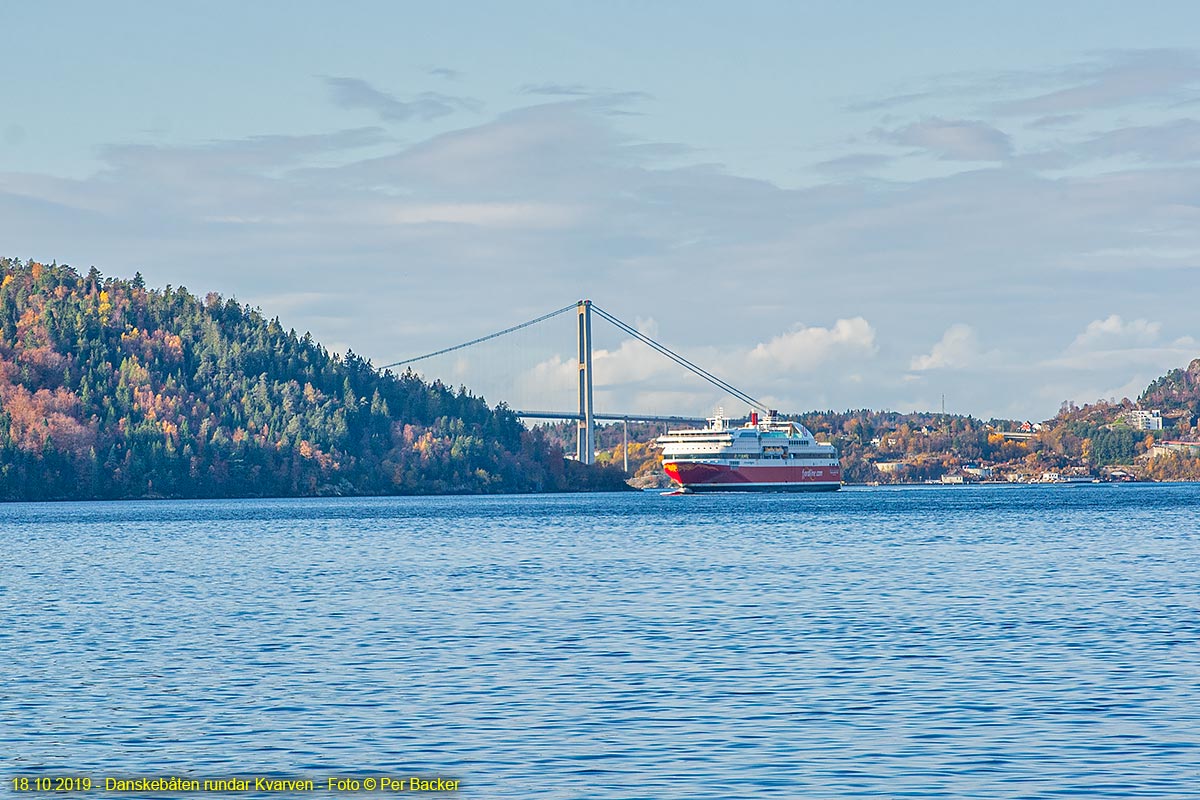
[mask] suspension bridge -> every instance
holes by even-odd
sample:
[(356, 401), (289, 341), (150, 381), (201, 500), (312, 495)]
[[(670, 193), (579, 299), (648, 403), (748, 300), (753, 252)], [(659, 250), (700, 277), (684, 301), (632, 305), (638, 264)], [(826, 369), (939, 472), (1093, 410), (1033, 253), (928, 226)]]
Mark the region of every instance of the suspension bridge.
[(623, 423), (626, 455), (626, 472), (628, 468), (628, 422), (696, 423), (705, 421), (700, 417), (635, 413), (597, 412), (594, 405), (593, 378), (594, 367), (592, 326), (593, 314), (609, 323), (619, 331), (635, 339), (691, 373), (754, 409), (764, 412), (769, 411), (761, 402), (696, 364), (588, 300), (580, 300), (575, 303), (505, 329), (455, 345), (381, 366), (381, 370), (411, 366), (419, 362), (481, 345), (492, 340), (523, 330), (574, 311), (577, 317), (578, 410), (514, 409), (513, 414), (524, 419), (577, 420), (577, 459), (584, 464), (594, 463), (596, 442), (595, 425), (597, 421), (619, 421)]

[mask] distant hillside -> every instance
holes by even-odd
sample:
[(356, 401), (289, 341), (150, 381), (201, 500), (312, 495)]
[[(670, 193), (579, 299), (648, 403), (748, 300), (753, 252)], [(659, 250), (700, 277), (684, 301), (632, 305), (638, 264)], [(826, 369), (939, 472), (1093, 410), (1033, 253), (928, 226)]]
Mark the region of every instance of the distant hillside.
[[(969, 416), (923, 412), (907, 413), (860, 409), (844, 411), (815, 411), (798, 415), (784, 415), (805, 425), (819, 440), (830, 442), (839, 450), (845, 481), (852, 483), (926, 480), (938, 478), (962, 464), (1025, 458), (1029, 449), (995, 436), (994, 429), (1015, 429), (1019, 423), (997, 419), (988, 423)], [(661, 452), (651, 444), (667, 427), (661, 424), (629, 423), (629, 465), (637, 486), (668, 486), (669, 481), (661, 469)], [(624, 460), (621, 423), (597, 428), (598, 463), (622, 465)], [(575, 422), (541, 426), (547, 438), (566, 449), (575, 443)], [(881, 474), (874, 465), (876, 461), (905, 460), (907, 465), (903, 472), (892, 475)]]
[[(1046, 473), (1165, 480), (1200, 480), (1200, 461), (1193, 448), (1178, 441), (1200, 442), (1200, 363), (1199, 359), (1152, 382), (1140, 398), (1141, 409), (1162, 411), (1163, 430), (1137, 430), (1129, 420), (1137, 404), (1127, 398), (1119, 402), (1099, 401), (1081, 406), (1066, 402), (1054, 418), (1038, 423), (923, 412), (902, 413), (870, 410), (817, 411), (791, 416), (839, 450), (845, 480), (850, 483), (914, 483), (943, 480), (1041, 480)], [(661, 455), (651, 444), (663, 427), (630, 424), (629, 464), (639, 486), (668, 485), (660, 467)], [(598, 429), (599, 463), (621, 464), (624, 459), (620, 424)], [(547, 437), (565, 448), (574, 444), (574, 423), (543, 427)]]
[(103, 277), (94, 269), (82, 276), (70, 267), (0, 258), (0, 500), (354, 494), (524, 492), (624, 487), (618, 470), (585, 467), (564, 460), (561, 448), (526, 428), (505, 408), (494, 409), (465, 391), (423, 382), (413, 375), (381, 374), (350, 352), (343, 359), (252, 309), (212, 293), (202, 300), (182, 288), (146, 289), (140, 275), (131, 281)]
[(1193, 417), (1200, 415), (1200, 358), (1192, 361), (1187, 368), (1176, 369), (1151, 383), (1138, 400), (1142, 408), (1163, 410), (1165, 416), (1175, 417), (1182, 415)]

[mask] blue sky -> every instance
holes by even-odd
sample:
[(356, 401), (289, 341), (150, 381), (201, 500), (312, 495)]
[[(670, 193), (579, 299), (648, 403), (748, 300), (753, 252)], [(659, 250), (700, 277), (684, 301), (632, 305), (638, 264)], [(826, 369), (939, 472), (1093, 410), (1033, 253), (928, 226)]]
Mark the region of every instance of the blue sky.
[[(1137, 394), (1151, 378), (1200, 355), (1194, 303), (1200, 284), (1200, 53), (1193, 41), (1200, 13), (1192, 4), (1019, 3), (983, 8), (974, 4), (610, 3), (417, 4), (413, 3), (98, 4), (50, 2), (0, 5), (6, 68), (0, 83), (0, 237), (7, 255), (58, 262), (235, 296), (340, 350), (351, 348), (382, 364), (500, 328), (588, 296), (754, 394), (789, 410), (857, 407), (946, 409), (988, 416), (1045, 419), (1062, 403)], [(620, 411), (709, 412), (722, 398), (614, 334), (600, 341), (598, 405)], [(501, 376), (456, 361), (430, 367), (495, 399), (570, 405), (571, 349), (528, 340), (524, 359), (506, 355)]]

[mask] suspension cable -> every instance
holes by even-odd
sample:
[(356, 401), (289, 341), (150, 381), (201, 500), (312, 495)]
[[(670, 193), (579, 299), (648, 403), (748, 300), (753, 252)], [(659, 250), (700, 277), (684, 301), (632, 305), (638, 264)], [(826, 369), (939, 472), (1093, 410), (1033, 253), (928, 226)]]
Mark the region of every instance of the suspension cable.
[(764, 412), (769, 411), (764, 404), (704, 369), (695, 364), (639, 331), (592, 303), (591, 308), (605, 319), (623, 331), (636, 338), (691, 372), (743, 402)]
[[(637, 339), (699, 377), (745, 403), (764, 412), (768, 411), (767, 407), (761, 402), (644, 334), (598, 306), (593, 302), (590, 307), (603, 318), (621, 330)], [(503, 330), (456, 345), (419, 356), (395, 362), (379, 367), (380, 370), (406, 365), (482, 343), (536, 324), (578, 308), (577, 302)]]
[(475, 345), (505, 335), (541, 322), (577, 308), (578, 303), (574, 303), (539, 317), (497, 332), (460, 344), (423, 355), (399, 361), (378, 367), (382, 370), (405, 365)]

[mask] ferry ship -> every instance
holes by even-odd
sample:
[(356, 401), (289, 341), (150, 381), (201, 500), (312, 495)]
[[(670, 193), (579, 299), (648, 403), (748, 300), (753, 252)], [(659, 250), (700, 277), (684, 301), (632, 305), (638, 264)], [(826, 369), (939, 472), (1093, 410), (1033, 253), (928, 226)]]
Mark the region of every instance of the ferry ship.
[(707, 421), (706, 427), (670, 431), (656, 440), (662, 451), (664, 472), (685, 492), (714, 491), (835, 491), (841, 487), (841, 470), (836, 449), (832, 445), (816, 443), (810, 431), (795, 422), (776, 420), (776, 411), (769, 411), (762, 420), (756, 412), (751, 414), (749, 422), (740, 427), (731, 428), (727, 419), (719, 412)]

